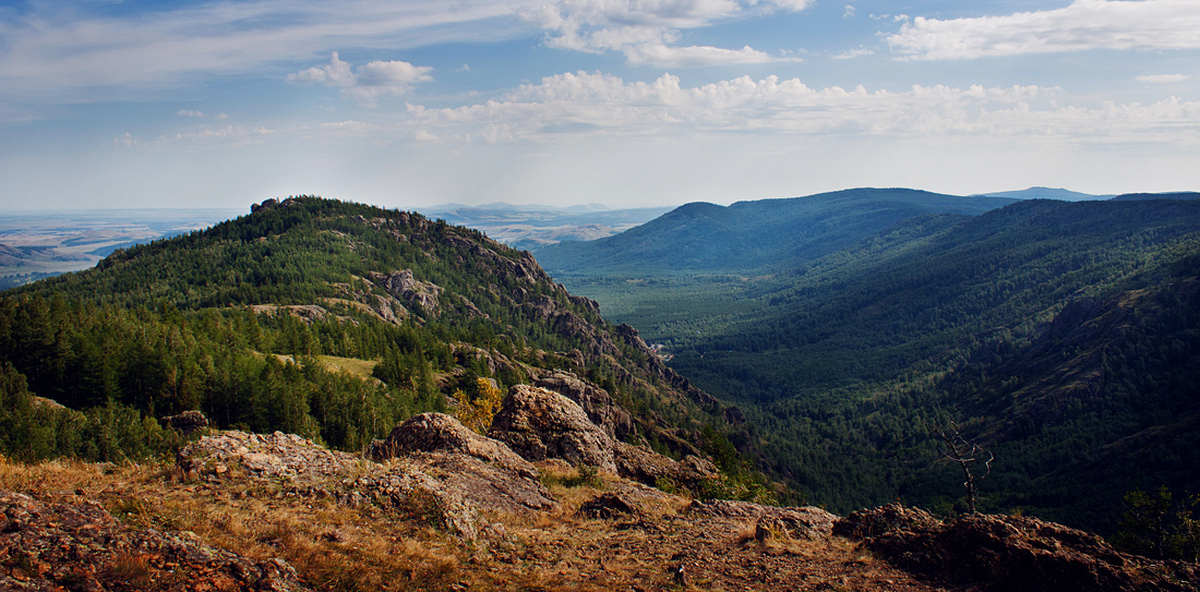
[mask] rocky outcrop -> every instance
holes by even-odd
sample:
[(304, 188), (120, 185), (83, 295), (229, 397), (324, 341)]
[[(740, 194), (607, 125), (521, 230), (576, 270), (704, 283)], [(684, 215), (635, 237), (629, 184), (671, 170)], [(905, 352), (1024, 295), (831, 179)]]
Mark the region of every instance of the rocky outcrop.
[(1079, 591), (1194, 590), (1200, 579), (1200, 568), (1195, 564), (1155, 561), (1118, 552), (1096, 535), (1030, 517), (971, 514), (944, 521), (918, 509), (890, 504), (874, 509), (857, 511), (836, 522), (833, 533), (862, 541), (870, 549), (902, 567), (953, 583), (970, 584), (980, 589), (998, 591)]
[(613, 451), (614, 441), (589, 419), (580, 406), (566, 397), (547, 389), (525, 385), (516, 385), (510, 389), (492, 423), (488, 436), (504, 442), (515, 452), (530, 461), (558, 458), (576, 464), (595, 466), (611, 472), (617, 472)]
[(197, 410), (189, 410), (176, 415), (168, 416), (161, 418), (160, 422), (168, 426), (177, 429), (186, 435), (190, 435), (209, 427), (209, 421), (203, 413)]
[(454, 418), (446, 414), (430, 412), (417, 415), (397, 426), (385, 440), (372, 446), (368, 453), (369, 457), (379, 462), (398, 456), (419, 452), (444, 452), (465, 454), (528, 478), (537, 478), (539, 474), (537, 468), (515, 453), (502, 442), (478, 434), (463, 425)]
[(23, 494), (0, 491), (0, 589), (16, 591), (105, 590), (148, 590), (177, 591), (205, 589), (215, 592), (310, 592), (290, 565), (279, 559), (254, 560), (200, 543), (193, 537), (125, 526), (94, 502), (51, 503)]
[(292, 196), (281, 201), (274, 198), (267, 199), (260, 203), (256, 204), (252, 203), (250, 208), (252, 214), (256, 213), (260, 211), (272, 209), (278, 207), (292, 207), (302, 205), (297, 201)]
[(644, 447), (630, 445), (622, 442), (616, 442), (614, 452), (619, 475), (647, 484), (654, 485), (665, 479), (676, 485), (692, 491), (699, 491), (703, 482), (720, 478), (717, 469), (711, 461), (692, 455), (686, 456), (681, 462), (654, 452)]
[[(292, 494), (334, 499), (351, 506), (373, 504), (432, 521), (437, 527), (473, 540), (491, 533), (491, 525), (480, 515), (480, 510), (519, 512), (553, 507), (555, 502), (537, 480), (537, 470), (511, 452), (468, 439), (462, 432), (469, 431), (451, 418), (446, 416), (412, 424), (444, 425), (441, 436), (427, 435), (437, 429), (425, 429), (426, 437), (406, 437), (402, 430), (394, 440), (408, 442), (405, 452), (397, 442), (388, 447), (381, 442), (374, 447), (374, 454), (387, 463), (380, 463), (347, 453), (331, 451), (299, 436), (283, 434), (261, 435), (232, 431), (206, 436), (180, 450), (176, 463), (182, 478), (215, 482), (246, 482), (239, 485), (285, 486)], [(386, 457), (380, 450), (398, 450), (398, 458)]]
[(740, 501), (724, 500), (712, 500), (708, 501), (694, 501), (688, 508), (689, 513), (695, 515), (737, 519), (747, 522), (753, 522), (756, 526), (756, 538), (763, 538), (763, 533), (797, 539), (816, 540), (829, 536), (838, 517), (820, 508), (812, 507), (795, 507), (783, 508)]
[(530, 463), (516, 454), (501, 442), (475, 433), (448, 415), (437, 413), (425, 413), (413, 417), (395, 428), (387, 439), (372, 445), (367, 454), (372, 459), (382, 461), (399, 456), (409, 459), (475, 505), (485, 509), (513, 512), (531, 509), (549, 509), (557, 504), (538, 479), (539, 471)]
[(507, 444), (512, 450), (528, 460), (560, 459), (575, 465), (590, 465), (652, 486), (665, 478), (680, 486), (696, 491), (702, 482), (718, 477), (716, 469), (709, 461), (696, 457), (688, 457), (679, 462), (642, 447), (630, 445), (614, 439), (591, 420), (578, 403), (556, 392), (540, 387), (518, 385), (511, 388), (489, 430), (490, 436)]
[(534, 385), (560, 394), (579, 404), (590, 420), (602, 429), (613, 439), (620, 440), (633, 433), (633, 423), (631, 415), (615, 403), (607, 391), (595, 385), (580, 379), (575, 374), (560, 371), (556, 371), (550, 374), (536, 379)]
[(392, 271), (387, 274), (375, 272), (369, 274), (371, 280), (385, 289), (388, 293), (412, 306), (416, 306), (428, 313), (435, 313), (439, 307), (439, 298), (444, 290), (440, 286), (430, 283), (416, 280), (411, 269), (406, 269)]

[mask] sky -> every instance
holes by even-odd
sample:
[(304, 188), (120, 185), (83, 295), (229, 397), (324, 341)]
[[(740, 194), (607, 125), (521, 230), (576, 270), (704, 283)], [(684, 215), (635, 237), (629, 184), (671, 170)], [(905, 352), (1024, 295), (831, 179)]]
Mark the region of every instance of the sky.
[(1200, 190), (1200, 0), (368, 0), (33, 0), (0, 0), (0, 211), (164, 207), (244, 208), (268, 198), (307, 194), (399, 208), (421, 208), (443, 203), (602, 204), (616, 208), (798, 196), (853, 187), (910, 187), (958, 195), (1048, 186), (1095, 194)]

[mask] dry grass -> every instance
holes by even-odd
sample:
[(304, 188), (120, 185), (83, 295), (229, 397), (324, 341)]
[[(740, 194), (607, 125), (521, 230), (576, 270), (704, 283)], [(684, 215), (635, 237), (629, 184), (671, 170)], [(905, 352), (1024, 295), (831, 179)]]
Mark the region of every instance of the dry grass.
[[(326, 499), (289, 497), (282, 488), (249, 487), (244, 483), (179, 482), (166, 464), (154, 463), (105, 466), (65, 461), (23, 466), (0, 458), (0, 488), (53, 497), (59, 495), (98, 500), (123, 522), (171, 531), (254, 558), (278, 557), (290, 563), (315, 589), (332, 591), (477, 590), (612, 591), (619, 590), (869, 590), (932, 591), (839, 537), (806, 542), (778, 534), (756, 540), (754, 524), (714, 521), (685, 514), (687, 500), (646, 490), (637, 498), (640, 514), (607, 521), (578, 516), (579, 505), (602, 493), (628, 487), (611, 475), (600, 474), (600, 486), (564, 486), (579, 470), (559, 465), (543, 465), (551, 491), (561, 504), (553, 511), (491, 517), (502, 524), (508, 536), (484, 542), (464, 542), (429, 525), (374, 506), (350, 508)], [(144, 570), (137, 556), (127, 556), (112, 568), (109, 576), (134, 583)], [(683, 565), (687, 578), (680, 583), (672, 572)]]
[(336, 371), (342, 370), (364, 379), (372, 379), (374, 367), (380, 362), (377, 360), (365, 360), (353, 358), (348, 358), (325, 355), (319, 355), (315, 357), (328, 367)]

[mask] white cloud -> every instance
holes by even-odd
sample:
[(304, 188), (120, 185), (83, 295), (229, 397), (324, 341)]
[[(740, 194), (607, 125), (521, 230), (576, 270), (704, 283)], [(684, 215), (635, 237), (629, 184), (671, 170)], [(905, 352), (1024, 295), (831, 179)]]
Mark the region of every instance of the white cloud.
[(128, 131), (113, 139), (113, 143), (118, 146), (131, 147), (139, 145), (139, 140), (131, 135)]
[(833, 56), (833, 59), (852, 59), (858, 57), (869, 55), (876, 53), (872, 50), (864, 48), (859, 48), (861, 49), (850, 50)]
[(203, 2), (172, 9), (135, 11), (126, 16), (88, 13), (90, 3), (49, 1), (32, 3), (27, 11), (0, 16), (0, 100), (80, 102), (118, 98), (144, 100), (148, 91), (169, 90), (194, 83), (208, 76), (258, 72), (283, 62), (326, 54), (351, 40), (355, 47), (394, 50), (450, 41), (484, 42), (528, 35), (528, 28), (513, 16), (516, 10), (531, 0), (406, 0), (402, 2), (381, 2), (377, 0), (346, 0), (334, 3), (317, 0), (250, 0), (242, 2)]
[(429, 73), (433, 67), (418, 66), (402, 61), (373, 61), (352, 70), (351, 65), (347, 62), (340, 60), (337, 52), (333, 52), (329, 64), (310, 68), (288, 76), (288, 81), (300, 84), (321, 84), (343, 88), (343, 93), (356, 99), (367, 101), (386, 94), (403, 94), (410, 91), (415, 83), (433, 81)]
[(256, 127), (248, 129), (244, 127), (228, 125), (223, 127), (214, 129), (206, 127), (194, 132), (177, 133), (172, 137), (159, 137), (158, 142), (197, 143), (210, 143), (244, 145), (258, 142), (275, 132), (264, 127)]
[(914, 86), (903, 92), (832, 87), (812, 89), (797, 79), (781, 80), (773, 76), (758, 80), (742, 77), (694, 87), (681, 86), (679, 78), (666, 74), (651, 82), (627, 82), (609, 74), (579, 72), (547, 77), (538, 84), (524, 85), (504, 99), (454, 108), (435, 109), (408, 104), (408, 120), (400, 127), (418, 129), (441, 137), (484, 142), (543, 141), (573, 137), (622, 136), (702, 136), (729, 132), (821, 136), (907, 138), (937, 136), (1012, 138), (1023, 142), (1033, 138), (1057, 138), (1070, 142), (1154, 142), (1186, 135), (1200, 139), (1200, 103), (1171, 98), (1146, 105), (1105, 103), (1094, 107), (1062, 105), (1061, 89), (1032, 86), (955, 88), (943, 86)]
[(1149, 84), (1166, 84), (1182, 82), (1191, 79), (1191, 75), (1177, 74), (1165, 74), (1161, 75), (1145, 75), (1136, 77), (1137, 81)]
[(856, 8), (852, 5), (847, 4), (844, 8), (843, 18), (851, 18), (855, 16)]
[(706, 46), (675, 46), (682, 30), (706, 27), (722, 20), (749, 14), (753, 9), (759, 12), (777, 10), (800, 11), (812, 4), (811, 0), (775, 0), (760, 3), (754, 0), (589, 0), (558, 0), (552, 3), (521, 11), (523, 18), (547, 31), (545, 43), (550, 47), (598, 54), (617, 51), (623, 53), (630, 65), (650, 65), (666, 67), (691, 67), (773, 62), (782, 60), (747, 46), (739, 50)]
[(983, 57), (1077, 51), (1093, 49), (1200, 49), (1200, 2), (1193, 0), (1077, 0), (1062, 9), (1017, 13), (1009, 15), (945, 20), (917, 17), (886, 39), (893, 49), (906, 57), (917, 59), (967, 59)]
[(623, 51), (630, 65), (652, 65), (668, 67), (693, 67), (735, 64), (759, 64), (780, 61), (787, 58), (776, 58), (747, 46), (739, 50), (734, 50), (704, 46), (673, 47), (662, 44), (648, 44), (623, 47)]
[(181, 116), (190, 117), (206, 117), (205, 113), (199, 111), (180, 109), (176, 114)]

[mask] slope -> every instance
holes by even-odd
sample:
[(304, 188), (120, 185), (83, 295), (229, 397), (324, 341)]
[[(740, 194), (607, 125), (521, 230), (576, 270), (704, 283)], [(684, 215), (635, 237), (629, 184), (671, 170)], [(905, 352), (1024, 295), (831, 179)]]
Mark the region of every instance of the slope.
[[(200, 231), (116, 252), (93, 268), (6, 291), (0, 299), (0, 375), (6, 404), (0, 420), (3, 453), (31, 459), (64, 455), (109, 461), (171, 449), (173, 435), (154, 419), (198, 408), (220, 427), (296, 433), (341, 449), (360, 450), (412, 413), (429, 410), (486, 413), (490, 393), (560, 371), (586, 381), (595, 400), (619, 420), (616, 435), (666, 451), (693, 452), (696, 444), (678, 435), (709, 423), (723, 424), (720, 405), (663, 365), (629, 327), (616, 327), (601, 320), (594, 302), (567, 294), (529, 256), (486, 238), (482, 233), (407, 213), (307, 196), (254, 206), (252, 214)], [(317, 356), (345, 358), (335, 366), (321, 362)], [(363, 369), (372, 367), (373, 379), (363, 380)], [(337, 370), (350, 365), (360, 373)]]

